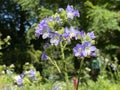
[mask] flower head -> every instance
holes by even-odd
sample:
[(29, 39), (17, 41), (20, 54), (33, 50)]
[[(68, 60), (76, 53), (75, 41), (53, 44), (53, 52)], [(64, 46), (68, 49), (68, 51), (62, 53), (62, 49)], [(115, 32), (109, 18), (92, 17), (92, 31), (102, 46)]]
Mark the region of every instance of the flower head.
[(96, 50), (96, 47), (91, 45), (91, 43), (89, 42), (85, 42), (83, 43), (84, 51), (83, 49), (83, 54), (85, 57), (88, 56), (95, 56), (96, 55), (94, 51)]
[(78, 10), (74, 10), (74, 16), (80, 17), (79, 11)]
[(72, 5), (67, 5), (66, 11), (69, 12), (70, 11), (74, 11), (74, 9)]
[(57, 18), (56, 16), (55, 21), (59, 23), (60, 22), (60, 18), (58, 16)]
[(29, 71), (30, 73), (29, 77), (34, 77), (36, 73), (36, 70), (31, 70)]
[(91, 45), (91, 43), (89, 42), (85, 42), (82, 44), (77, 44), (76, 47), (73, 48), (74, 55), (77, 57), (83, 57), (92, 56), (96, 56), (95, 49), (96, 51), (96, 47)]
[(81, 32), (80, 30), (80, 34), (82, 41), (82, 43), (86, 42), (90, 41), (89, 42), (93, 43), (94, 40), (92, 40), (96, 38), (93, 31), (87, 33), (87, 34), (82, 30)]
[(77, 57), (85, 57), (83, 55), (83, 51), (84, 49), (82, 45), (81, 44), (77, 44), (76, 47), (73, 48), (74, 55)]
[(58, 11), (58, 12), (62, 12), (64, 9), (63, 8), (59, 8)]
[(93, 31), (89, 32), (87, 34), (91, 39), (95, 39), (95, 36)]
[(75, 16), (79, 17), (80, 15), (79, 16), (79, 11), (74, 9), (72, 5), (68, 5), (66, 9), (67, 17), (71, 19), (75, 18), (73, 17)]
[(71, 38), (70, 37), (70, 32), (68, 28), (66, 28), (65, 27), (63, 36), (69, 43), (70, 41)]
[(47, 57), (46, 52), (43, 52), (41, 58), (41, 60), (48, 60), (48, 55)]
[(78, 37), (78, 36), (80, 33), (81, 32), (75, 29), (73, 29), (75, 28), (71, 26), (70, 28), (65, 28), (64, 30), (64, 34), (63, 35), (65, 39), (66, 39), (69, 43), (71, 38), (72, 40), (73, 36), (77, 41)]
[(36, 37), (38, 37), (42, 34), (42, 30), (39, 30), (39, 27), (36, 27), (35, 34)]
[(85, 35), (85, 34), (84, 30), (82, 30), (80, 31), (80, 35), (83, 39)]
[(62, 40), (62, 36), (56, 32), (55, 33), (51, 33), (51, 37), (50, 42), (51, 44), (57, 46)]
[(37, 80), (36, 75), (35, 77), (36, 71), (37, 70), (30, 70), (29, 73), (29, 78), (32, 80)]
[(48, 23), (55, 22), (59, 23), (60, 21), (60, 17), (58, 16), (55, 17), (51, 16), (47, 18), (46, 19)]
[(53, 21), (53, 17), (52, 16), (47, 19), (49, 21)]
[(14, 77), (15, 81), (18, 85), (22, 85), (23, 81), (23, 80), (19, 75)]
[(42, 35), (43, 40), (44, 39), (49, 38), (51, 30), (49, 27), (48, 29), (44, 30), (43, 29)]
[(46, 17), (45, 19), (44, 19), (40, 22), (36, 28), (35, 33), (35, 34), (38, 38), (41, 34), (43, 39), (44, 39), (48, 38), (51, 31), (50, 27), (48, 25)]

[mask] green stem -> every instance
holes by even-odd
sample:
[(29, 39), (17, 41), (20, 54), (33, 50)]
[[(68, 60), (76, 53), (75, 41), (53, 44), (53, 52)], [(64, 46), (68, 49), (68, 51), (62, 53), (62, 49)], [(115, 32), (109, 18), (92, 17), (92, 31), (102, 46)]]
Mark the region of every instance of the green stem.
[(65, 59), (64, 50), (65, 47), (63, 46), (62, 41), (60, 44), (61, 48), (62, 60), (64, 60)]
[(60, 45), (61, 47), (61, 57), (64, 63), (64, 68), (66, 73), (66, 65), (65, 61), (64, 48), (65, 48), (62, 43), (61, 41)]
[(61, 72), (61, 71), (57, 64), (55, 60), (54, 61), (49, 57), (48, 56), (48, 60), (50, 60), (50, 61), (57, 69), (60, 74)]
[(56, 62), (55, 60), (54, 63), (59, 73), (61, 73), (61, 71)]
[(79, 86), (80, 79), (80, 75), (82, 72), (82, 67), (84, 59), (83, 57), (80, 63), (80, 69), (78, 75), (78, 81), (76, 90), (78, 90)]
[(63, 43), (62, 42), (60, 43), (61, 49), (61, 55), (62, 53), (61, 57), (64, 63), (64, 67), (65, 73), (64, 71), (65, 78), (67, 89), (68, 90), (69, 90), (69, 82), (68, 77), (66, 64), (65, 57), (64, 50), (67, 44), (66, 42), (63, 46)]

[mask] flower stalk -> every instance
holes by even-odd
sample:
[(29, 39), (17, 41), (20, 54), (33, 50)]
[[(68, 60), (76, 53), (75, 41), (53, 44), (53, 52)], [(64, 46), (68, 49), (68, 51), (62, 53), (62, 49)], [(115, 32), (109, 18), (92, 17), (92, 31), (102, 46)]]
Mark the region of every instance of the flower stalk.
[(78, 79), (77, 86), (76, 90), (78, 90), (79, 86), (80, 79), (80, 75), (82, 72), (82, 68), (84, 60), (84, 58), (82, 58), (80, 64), (80, 68), (78, 74)]
[(61, 71), (55, 60), (52, 60), (49, 56), (48, 59), (57, 69), (60, 74), (61, 72)]
[(69, 83), (67, 70), (66, 64), (64, 51), (67, 44), (66, 42), (63, 46), (63, 43), (61, 41), (60, 45), (61, 49), (61, 54), (62, 56), (61, 57), (64, 63), (64, 73), (65, 77), (66, 85), (67, 90), (69, 90)]

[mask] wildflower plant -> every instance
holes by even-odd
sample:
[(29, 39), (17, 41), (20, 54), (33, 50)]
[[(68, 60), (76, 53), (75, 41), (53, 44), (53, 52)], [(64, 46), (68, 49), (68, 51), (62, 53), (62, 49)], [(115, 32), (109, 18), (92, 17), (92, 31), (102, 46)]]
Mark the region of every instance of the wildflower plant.
[[(43, 37), (41, 38), (50, 41), (46, 43), (43, 47), (45, 51), (43, 51), (43, 53), (41, 57), (41, 60), (49, 60), (57, 69), (60, 74), (62, 72), (55, 59), (56, 59), (56, 56), (62, 60), (63, 62), (64, 67), (63, 74), (64, 72), (67, 88), (69, 88), (68, 85), (69, 84), (68, 81), (69, 81), (68, 78), (67, 67), (66, 63), (67, 63), (65, 59), (66, 58), (65, 53), (66, 48), (71, 45), (73, 40), (77, 40), (75, 41), (78, 42), (74, 48), (73, 47), (73, 52), (74, 56), (82, 60), (84, 60), (84, 58), (92, 56), (94, 57), (96, 56), (96, 52), (97, 48), (94, 45), (95, 41), (93, 40), (96, 38), (93, 31), (87, 33), (86, 34), (84, 30), (79, 30), (78, 27), (80, 25), (75, 24), (74, 26), (74, 22), (77, 20), (75, 19), (80, 17), (80, 15), (79, 11), (75, 9), (72, 5), (69, 5), (65, 8), (67, 9), (60, 8), (59, 7), (58, 12), (53, 15), (49, 17), (44, 18), (37, 26), (35, 29), (35, 34), (38, 39), (41, 35)], [(52, 47), (52, 50), (48, 49)], [(54, 54), (54, 52), (55, 52), (57, 53)], [(58, 55), (55, 54), (59, 53)], [(79, 83), (79, 80), (78, 81)]]
[(24, 71), (20, 74), (13, 77), (14, 79), (15, 84), (19, 86), (23, 86), (32, 85), (38, 85), (40, 83), (41, 79), (40, 73), (37, 71), (36, 70), (33, 65), (29, 64), (30, 63), (25, 63), (25, 65), (23, 65), (23, 67)]

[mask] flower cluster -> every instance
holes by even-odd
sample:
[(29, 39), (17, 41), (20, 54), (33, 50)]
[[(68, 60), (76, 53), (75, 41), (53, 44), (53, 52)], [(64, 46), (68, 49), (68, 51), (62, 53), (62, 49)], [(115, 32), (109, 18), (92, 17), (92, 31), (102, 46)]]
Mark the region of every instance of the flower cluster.
[(31, 84), (37, 84), (40, 80), (41, 78), (39, 72), (34, 69), (35, 68), (30, 65), (32, 64), (26, 63), (24, 66), (25, 69), (23, 73), (14, 77), (14, 81), (16, 85), (17, 84), (19, 86), (25, 85), (26, 84), (30, 85)]
[(62, 40), (62, 35), (56, 32), (55, 32), (52, 34), (51, 35), (50, 43), (53, 45), (57, 46)]
[(82, 39), (81, 37), (82, 40), (80, 41), (84, 42), (88, 41), (92, 42), (92, 40), (96, 38), (93, 31), (89, 32), (88, 32), (86, 35), (84, 31), (81, 31), (81, 35)]
[(19, 86), (24, 85), (22, 84), (26, 83), (26, 79), (27, 80), (29, 81), (28, 85), (29, 83), (30, 85), (30, 81), (34, 82), (32, 81), (37, 81), (36, 72), (37, 74), (36, 70), (28, 70), (30, 71), (25, 71), (20, 75), (18, 75), (14, 77), (15, 83)]
[[(53, 45), (57, 46), (62, 40), (63, 35), (60, 35), (62, 34), (56, 31), (58, 30), (54, 30), (54, 29), (53, 25), (54, 27), (57, 21), (57, 23), (62, 23), (62, 17), (61, 19), (59, 14), (56, 14), (56, 16), (51, 16), (47, 18), (45, 18), (40, 22), (36, 28), (35, 33), (36, 36), (39, 37), (41, 35), (43, 39), (45, 39), (49, 38), (50, 39), (50, 43)], [(74, 15), (75, 16), (79, 17), (79, 13), (78, 10), (75, 10), (72, 5), (68, 5), (66, 9), (66, 13), (67, 17), (73, 19)], [(73, 37), (74, 32), (74, 28), (72, 27), (70, 27), (70, 31), (67, 30), (67, 27), (65, 31), (66, 35), (65, 33), (64, 36), (66, 38), (68, 38), (69, 35), (67, 34), (70, 34), (70, 38)], [(59, 11), (61, 11), (64, 9), (61, 8), (61, 10), (59, 8)]]
[[(68, 18), (73, 19), (76, 15), (76, 17), (80, 17), (79, 11), (74, 9), (72, 5), (68, 5), (65, 11), (66, 11), (66, 14)], [(63, 8), (58, 8), (60, 9), (57, 11), (61, 12), (65, 10)]]
[(50, 29), (46, 20), (47, 19), (43, 19), (38, 25), (36, 28), (36, 29), (35, 33), (38, 38), (41, 34), (43, 39), (44, 39), (48, 38), (51, 30)]
[(70, 40), (74, 37), (77, 41), (79, 34), (80, 36), (80, 31), (73, 28), (75, 27), (72, 26), (69, 28), (66, 27), (64, 30), (64, 34), (63, 35), (65, 39), (69, 42), (70, 42)]
[(73, 16), (80, 17), (79, 12), (79, 11), (74, 9), (72, 5), (68, 5), (66, 9), (67, 15), (68, 18), (73, 19), (75, 17)]
[(87, 33), (87, 34), (82, 30), (80, 33), (81, 38), (80, 36), (81, 40), (82, 43), (81, 44), (77, 44), (76, 47), (73, 48), (74, 55), (77, 57), (83, 57), (92, 56), (96, 56), (95, 50), (96, 51), (97, 50), (95, 46), (92, 46), (93, 43), (94, 45), (94, 39), (96, 38), (93, 31)]
[(96, 47), (91, 45), (91, 43), (89, 42), (85, 42), (82, 44), (77, 44), (76, 47), (73, 48), (74, 55), (77, 57), (83, 57), (92, 56), (96, 56), (95, 49), (96, 51)]
[(23, 84), (23, 80), (21, 76), (19, 75), (18, 75), (14, 77), (15, 83), (19, 86), (21, 86)]
[[(41, 21), (36, 28), (36, 29), (35, 33), (38, 38), (41, 34), (42, 36), (42, 38), (45, 39), (49, 38), (50, 39), (50, 43), (56, 46), (58, 45), (61, 40), (61, 35), (57, 32), (53, 32), (51, 28), (50, 27), (49, 25), (48, 27), (47, 19), (45, 19)], [(50, 19), (49, 17), (48, 19)], [(51, 18), (51, 20), (52, 20), (52, 19)]]
[[(44, 18), (38, 25), (35, 32), (36, 36), (39, 37), (41, 35), (43, 39), (49, 39), (50, 42), (48, 42), (52, 45), (56, 46), (60, 45), (58, 44), (64, 41), (70, 44), (71, 43), (71, 39), (73, 39), (78, 40), (79, 38), (80, 44), (77, 44), (76, 47), (73, 48), (74, 55), (77, 57), (83, 57), (92, 56), (96, 56), (95, 49), (96, 51), (96, 47), (91, 45), (94, 44), (94, 40), (92, 39), (95, 39), (95, 36), (93, 31), (86, 33), (82, 30), (83, 31), (78, 30), (75, 26), (66, 27), (62, 26), (61, 25), (62, 22), (62, 24), (67, 21), (63, 20), (67, 17), (67, 19), (65, 20), (72, 19), (73, 21), (74, 17), (80, 17), (79, 11), (74, 9), (72, 5), (68, 5), (66, 9), (64, 10), (63, 8), (59, 8), (59, 13), (49, 17), (48, 18)], [(43, 52), (41, 59), (42, 60), (48, 60), (48, 56), (47, 56), (46, 52)], [(57, 31), (55, 27), (53, 27), (57, 24), (55, 23), (60, 24), (60, 25), (57, 26), (61, 26), (58, 30)], [(65, 13), (65, 17), (61, 16), (60, 17), (61, 13)], [(48, 43), (47, 45), (43, 48), (48, 47)]]

